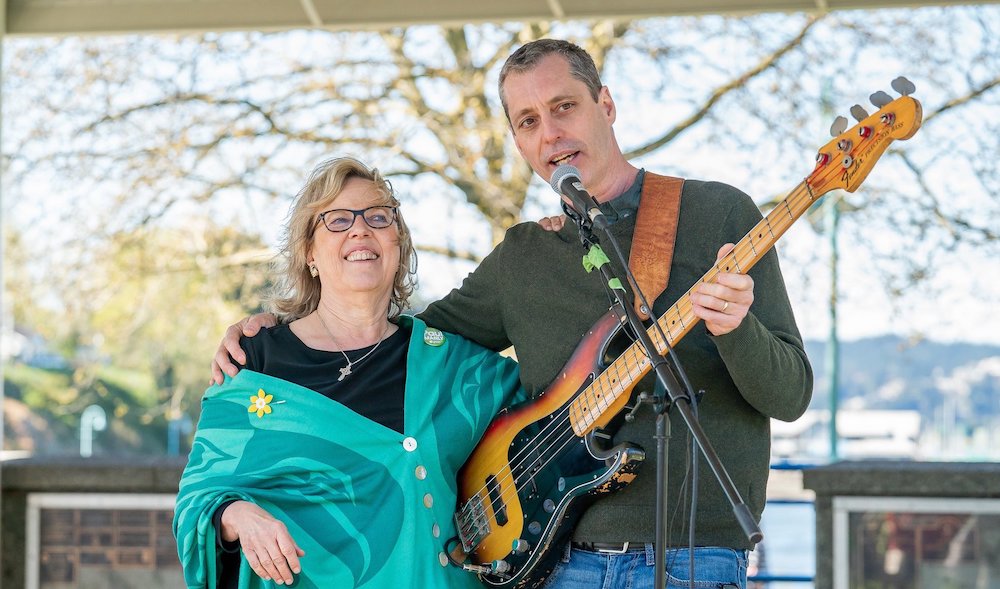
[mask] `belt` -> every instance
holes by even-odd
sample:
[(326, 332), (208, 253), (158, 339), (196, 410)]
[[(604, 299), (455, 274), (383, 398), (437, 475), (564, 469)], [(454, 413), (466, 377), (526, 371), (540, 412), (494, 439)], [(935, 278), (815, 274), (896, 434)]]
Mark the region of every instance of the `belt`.
[(574, 542), (571, 543), (571, 547), (575, 549), (601, 553), (616, 554), (623, 554), (627, 552), (640, 552), (645, 550), (645, 543), (639, 543), (622, 542), (614, 543), (590, 542)]

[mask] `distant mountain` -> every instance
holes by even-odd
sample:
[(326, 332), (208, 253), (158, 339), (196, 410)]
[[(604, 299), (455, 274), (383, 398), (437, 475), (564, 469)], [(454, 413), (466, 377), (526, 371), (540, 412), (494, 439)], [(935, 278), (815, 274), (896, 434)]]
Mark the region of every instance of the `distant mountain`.
[[(920, 412), (926, 423), (931, 423), (939, 414), (946, 402), (958, 421), (970, 428), (992, 422), (1000, 422), (1000, 352), (1000, 346), (960, 343), (943, 343), (924, 340), (910, 341), (893, 335), (840, 343), (840, 372), (839, 403), (841, 407), (856, 409), (913, 409)], [(813, 408), (826, 408), (828, 404), (828, 384), (825, 371), (826, 361), (826, 342), (806, 341), (806, 348), (814, 369), (815, 381)]]
[[(958, 367), (992, 357), (1000, 357), (1000, 346), (963, 343), (944, 343), (922, 340), (914, 342), (895, 336), (883, 336), (840, 343), (842, 374), (862, 372), (873, 382), (883, 382), (892, 378), (925, 378), (942, 371), (950, 372)], [(825, 372), (826, 352), (826, 341), (806, 341), (806, 350), (816, 374), (821, 375)]]

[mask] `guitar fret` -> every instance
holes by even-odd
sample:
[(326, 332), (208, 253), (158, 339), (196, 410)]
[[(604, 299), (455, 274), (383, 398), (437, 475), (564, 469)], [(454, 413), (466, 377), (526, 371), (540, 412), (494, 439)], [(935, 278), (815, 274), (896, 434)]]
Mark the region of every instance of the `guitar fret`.
[(614, 395), (615, 389), (614, 385), (606, 381), (602, 381), (600, 389), (601, 394), (598, 395), (594, 405), (599, 409), (599, 413), (602, 413), (610, 405), (607, 401), (608, 398)]
[(600, 377), (595, 383), (597, 385), (591, 395), (590, 414), (592, 420), (596, 409), (597, 410), (603, 409), (601, 406), (601, 400), (606, 394), (606, 378)]
[[(613, 364), (619, 383), (622, 384), (624, 379), (622, 378), (621, 371), (621, 367), (620, 367), (618, 362), (617, 361), (613, 363)], [(630, 377), (630, 374), (629, 376), (627, 372), (628, 377)]]
[(782, 204), (784, 204), (786, 209), (787, 209), (789, 218), (793, 221), (794, 221), (795, 217), (790, 208), (788, 203), (788, 199), (782, 200)]

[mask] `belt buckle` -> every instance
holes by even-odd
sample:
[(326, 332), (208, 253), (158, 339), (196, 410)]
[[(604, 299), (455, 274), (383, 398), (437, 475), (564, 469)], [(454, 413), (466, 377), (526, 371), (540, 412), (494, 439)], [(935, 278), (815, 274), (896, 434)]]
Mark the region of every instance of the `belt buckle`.
[(624, 542), (621, 549), (611, 549), (603, 548), (597, 549), (597, 552), (611, 554), (624, 554), (628, 551), (630, 542)]

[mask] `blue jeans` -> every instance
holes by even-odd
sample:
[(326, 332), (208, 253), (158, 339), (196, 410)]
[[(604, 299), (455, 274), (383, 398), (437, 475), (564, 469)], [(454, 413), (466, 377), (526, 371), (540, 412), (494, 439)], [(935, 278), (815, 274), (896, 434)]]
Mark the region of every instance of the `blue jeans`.
[[(652, 544), (646, 544), (644, 549), (630, 551), (623, 554), (611, 554), (568, 548), (542, 588), (544, 589), (653, 589), (655, 556)], [(695, 573), (693, 586), (700, 589), (747, 589), (747, 551), (715, 547), (702, 547), (694, 549)], [(687, 547), (667, 550), (665, 561), (667, 571), (666, 580), (668, 589), (689, 589), (689, 553)]]

